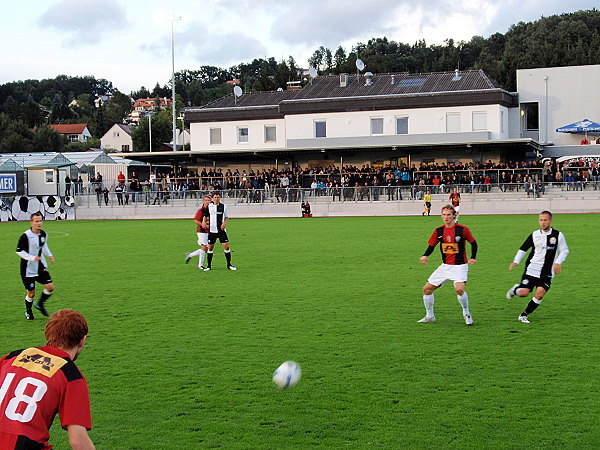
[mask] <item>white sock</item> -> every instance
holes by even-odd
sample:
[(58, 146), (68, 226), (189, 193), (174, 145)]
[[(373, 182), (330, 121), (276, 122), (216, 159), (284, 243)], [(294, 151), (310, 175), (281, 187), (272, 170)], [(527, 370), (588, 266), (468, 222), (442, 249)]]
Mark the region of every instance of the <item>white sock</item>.
[(199, 249), (193, 252), (189, 253), (188, 252), (188, 257), (192, 257), (200, 255), (201, 249)]
[(466, 315), (470, 315), (469, 308), (468, 294), (465, 291), (462, 296), (457, 294), (457, 298), (463, 309), (463, 314)]
[(29, 303), (33, 303), (34, 299), (35, 298), (31, 298), (26, 295), (25, 300), (25, 301)]
[(434, 309), (433, 311), (434, 303), (434, 296), (435, 295), (432, 294), (428, 295), (423, 295), (423, 299), (426, 310), (426, 316), (429, 317), (433, 317), (434, 315)]
[(199, 252), (199, 267), (203, 266), (204, 264), (204, 260), (206, 253), (204, 250), (200, 249)]

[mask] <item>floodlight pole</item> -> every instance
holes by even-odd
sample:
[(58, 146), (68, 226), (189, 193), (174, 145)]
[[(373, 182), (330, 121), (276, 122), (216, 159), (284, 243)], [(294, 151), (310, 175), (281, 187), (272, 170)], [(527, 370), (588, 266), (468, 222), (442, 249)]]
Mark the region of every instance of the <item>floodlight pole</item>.
[(152, 129), (151, 120), (152, 114), (150, 114), (148, 115), (149, 123), (149, 151), (152, 152)]
[(175, 81), (175, 75), (174, 52), (174, 21), (178, 20), (182, 20), (182, 18), (173, 16), (171, 19), (172, 28), (171, 31), (171, 42), (172, 64), (172, 121), (173, 143), (173, 150), (176, 151), (176, 114)]

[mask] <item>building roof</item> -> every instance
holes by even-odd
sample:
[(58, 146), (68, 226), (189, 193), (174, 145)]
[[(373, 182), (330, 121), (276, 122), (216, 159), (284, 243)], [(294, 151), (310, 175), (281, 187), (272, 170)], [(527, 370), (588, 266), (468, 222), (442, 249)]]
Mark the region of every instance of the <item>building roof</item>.
[[(49, 167), (58, 167), (74, 165), (80, 168), (98, 164), (112, 164), (123, 163), (128, 161), (121, 158), (114, 159), (103, 151), (99, 150), (94, 151), (57, 153), (58, 152), (22, 153), (0, 154), (0, 166), (6, 169), (12, 165), (18, 166), (22, 168)], [(133, 165), (140, 165), (136, 161)]]
[(347, 85), (342, 87), (340, 81), (341, 75), (317, 77), (301, 89), (292, 91), (258, 92), (247, 93), (237, 98), (232, 94), (201, 107), (185, 108), (185, 116), (187, 121), (211, 121), (249, 119), (282, 118), (285, 114), (298, 114), (316, 112), (330, 112), (403, 108), (411, 108), (473, 104), (483, 104), (498, 103), (513, 107), (516, 103), (516, 94), (509, 93), (483, 71), (431, 73), (419, 74), (400, 73), (378, 74), (372, 76), (370, 85), (365, 75), (347, 75)]
[(62, 134), (79, 134), (83, 133), (84, 129), (87, 128), (87, 124), (50, 124), (49, 126), (56, 131)]

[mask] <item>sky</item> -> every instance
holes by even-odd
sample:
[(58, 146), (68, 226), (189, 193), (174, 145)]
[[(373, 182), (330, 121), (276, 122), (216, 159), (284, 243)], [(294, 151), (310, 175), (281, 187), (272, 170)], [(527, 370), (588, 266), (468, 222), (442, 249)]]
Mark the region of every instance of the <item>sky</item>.
[(466, 2), (451, 0), (151, 0), (23, 0), (3, 2), (0, 26), (2, 37), (0, 41), (0, 84), (18, 80), (53, 78), (61, 74), (72, 76), (90, 75), (111, 81), (114, 87), (127, 94), (144, 86), (151, 90), (157, 82), (162, 86), (170, 81), (172, 68), (171, 47), (173, 30), (175, 54), (175, 71), (196, 69), (204, 64), (226, 68), (258, 58), (273, 57), (279, 61), (292, 55), (300, 67), (308, 67), (307, 60), (321, 44), (334, 52), (340, 44), (348, 52), (358, 42), (366, 43), (372, 37), (383, 37), (410, 45), (423, 38), (427, 44), (443, 44), (444, 40), (467, 41), (476, 35), (487, 37), (497, 32), (505, 34), (513, 23), (534, 21), (547, 16), (597, 7), (597, 0), (473, 0)]

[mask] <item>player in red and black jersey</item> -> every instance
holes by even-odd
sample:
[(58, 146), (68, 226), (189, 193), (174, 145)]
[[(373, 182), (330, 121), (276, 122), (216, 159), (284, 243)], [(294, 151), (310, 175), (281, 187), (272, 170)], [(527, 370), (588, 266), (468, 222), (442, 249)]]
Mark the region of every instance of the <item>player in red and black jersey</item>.
[(450, 194), (449, 199), (456, 212), (455, 222), (458, 223), (458, 218), (460, 214), (460, 201), (461, 203), (460, 193), (458, 193), (457, 188), (453, 188), (453, 192)]
[[(453, 206), (447, 205), (442, 208), (442, 217), (444, 225), (435, 229), (428, 241), (428, 247), (419, 261), (425, 265), (428, 261), (428, 256), (432, 254), (439, 242), (442, 259), (442, 264), (432, 273), (423, 289), (423, 298), (426, 310), (426, 316), (418, 322), (435, 322), (434, 307), (434, 297), (433, 292), (449, 280), (453, 281), (458, 300), (463, 309), (463, 315), (467, 325), (474, 324), (469, 309), (468, 296), (464, 289), (468, 278), (468, 265), (476, 263), (477, 244), (468, 227), (455, 223), (456, 212)], [(466, 242), (471, 243), (471, 258), (467, 260), (466, 249)]]
[(194, 222), (197, 226), (198, 245), (201, 247), (193, 252), (186, 254), (185, 263), (187, 264), (193, 256), (199, 256), (199, 260), (198, 269), (203, 270), (205, 269), (204, 264), (204, 260), (208, 247), (208, 235), (210, 227), (210, 219), (209, 208), (212, 198), (208, 195), (203, 196), (203, 205), (197, 212), (194, 218)]
[(73, 449), (95, 449), (88, 433), (92, 426), (87, 382), (74, 362), (82, 351), (88, 331), (87, 322), (82, 314), (73, 310), (65, 309), (57, 312), (50, 317), (45, 328), (46, 346), (15, 351), (6, 355), (0, 359), (0, 449), (49, 449), (53, 447), (48, 443), (50, 437), (49, 430), (56, 414), (59, 414), (62, 427), (68, 431), (70, 444)]

